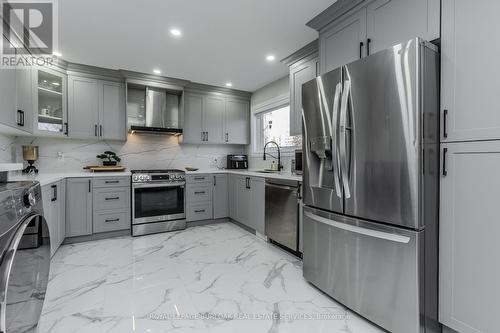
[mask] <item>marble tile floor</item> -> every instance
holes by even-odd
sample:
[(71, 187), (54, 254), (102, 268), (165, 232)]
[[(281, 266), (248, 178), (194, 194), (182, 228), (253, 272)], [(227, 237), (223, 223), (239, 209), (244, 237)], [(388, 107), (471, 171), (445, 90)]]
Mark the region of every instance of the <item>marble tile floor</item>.
[(382, 331), (326, 296), (306, 282), (302, 276), (301, 261), (278, 248), (262, 240), (231, 223), (221, 223), (190, 228), (183, 231), (134, 238), (124, 237), (62, 246), (52, 260), (50, 279), (38, 333), (121, 333), (194, 332), (281, 333), (288, 332), (369, 333)]

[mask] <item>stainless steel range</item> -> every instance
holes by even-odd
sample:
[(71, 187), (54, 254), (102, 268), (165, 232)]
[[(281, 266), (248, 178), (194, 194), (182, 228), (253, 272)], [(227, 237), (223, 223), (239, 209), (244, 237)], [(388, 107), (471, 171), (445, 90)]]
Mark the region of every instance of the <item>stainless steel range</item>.
[(186, 227), (185, 211), (185, 172), (181, 170), (132, 170), (132, 236), (138, 236), (155, 233), (171, 231), (183, 229)]

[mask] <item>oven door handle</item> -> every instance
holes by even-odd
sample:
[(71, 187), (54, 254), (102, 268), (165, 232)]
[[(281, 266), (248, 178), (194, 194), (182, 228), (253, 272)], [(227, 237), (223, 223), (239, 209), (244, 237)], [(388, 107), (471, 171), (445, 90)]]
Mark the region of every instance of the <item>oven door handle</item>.
[(147, 188), (151, 188), (170, 187), (177, 187), (184, 188), (185, 184), (185, 183), (170, 184), (168, 183), (163, 183), (161, 184), (133, 184), (132, 187), (133, 189), (140, 188), (142, 189)]

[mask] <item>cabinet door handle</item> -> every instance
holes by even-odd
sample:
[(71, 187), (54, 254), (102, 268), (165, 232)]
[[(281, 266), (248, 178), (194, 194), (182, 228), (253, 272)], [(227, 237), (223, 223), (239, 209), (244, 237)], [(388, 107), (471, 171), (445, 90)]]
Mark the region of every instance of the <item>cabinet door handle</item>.
[(57, 189), (57, 185), (52, 185), (51, 187), (53, 192), (51, 193), (53, 193), (53, 197), (51, 199), (52, 202), (57, 201), (57, 197), (58, 193)]
[(443, 111), (443, 137), (446, 138), (448, 137), (447, 130), (447, 125), (448, 111), (449, 110), (445, 109)]
[(362, 58), (362, 54), (364, 43), (362, 42), (360, 42), (359, 49), (359, 56), (360, 60)]
[(198, 213), (204, 213), (205, 211), (205, 209), (201, 209), (203, 210), (196, 210), (193, 212)]
[(367, 41), (367, 54), (369, 57), (370, 53), (370, 46), (372, 41), (371, 38), (368, 38)]
[(106, 218), (105, 223), (117, 222), (121, 220), (118, 218), (114, 218), (116, 219), (107, 219)]
[(225, 137), (226, 136), (225, 140), (226, 144), (229, 140), (228, 139), (228, 133), (226, 133)]
[(17, 110), (18, 115), (18, 119), (17, 124), (18, 126), (23, 127), (25, 126), (25, 115), (24, 111), (20, 110)]
[(103, 126), (101, 125), (99, 125), (100, 135), (101, 138), (103, 135)]
[(214, 186), (218, 185), (216, 183), (216, 176), (213, 176), (214, 182)]
[(64, 134), (67, 136), (69, 132), (68, 127), (68, 122), (65, 122), (64, 125), (65, 129)]
[(446, 177), (448, 173), (447, 172), (446, 160), (447, 156), (448, 148), (443, 148), (442, 165), (442, 176), (445, 177)]
[(204, 194), (207, 192), (203, 191), (195, 191), (194, 193), (195, 195)]
[(88, 183), (88, 192), (91, 193), (91, 181), (89, 178)]
[(119, 200), (121, 198), (119, 197), (109, 197), (105, 198), (105, 201)]
[(94, 126), (94, 133), (97, 138), (98, 136), (98, 127), (96, 123)]

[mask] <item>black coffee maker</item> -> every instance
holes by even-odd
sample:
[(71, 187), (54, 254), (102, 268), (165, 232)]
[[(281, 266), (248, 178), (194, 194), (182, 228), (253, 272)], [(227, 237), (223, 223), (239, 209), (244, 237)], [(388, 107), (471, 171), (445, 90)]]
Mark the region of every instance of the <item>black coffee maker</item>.
[(227, 169), (248, 169), (248, 159), (247, 155), (227, 155)]

